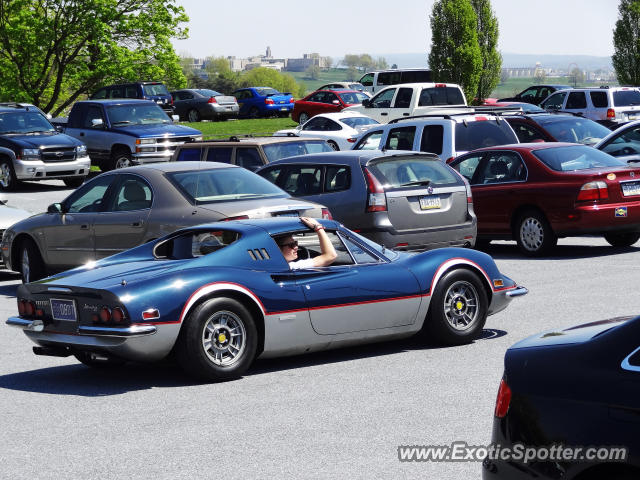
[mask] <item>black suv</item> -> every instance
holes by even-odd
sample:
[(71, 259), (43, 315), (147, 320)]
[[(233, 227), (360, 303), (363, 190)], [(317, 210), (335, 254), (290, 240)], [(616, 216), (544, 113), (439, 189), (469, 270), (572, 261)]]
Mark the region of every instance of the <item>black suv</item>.
[(146, 81), (136, 82), (110, 85), (103, 87), (90, 96), (90, 99), (114, 99), (118, 98), (139, 99), (144, 99), (153, 101), (159, 105), (167, 114), (171, 116), (174, 110), (172, 95), (164, 84), (160, 82)]
[(74, 188), (82, 184), (90, 169), (90, 162), (85, 145), (78, 140), (56, 130), (41, 110), (33, 105), (14, 103), (1, 103), (0, 108), (0, 190), (5, 191), (13, 190), (21, 180), (37, 180), (62, 179), (67, 186)]

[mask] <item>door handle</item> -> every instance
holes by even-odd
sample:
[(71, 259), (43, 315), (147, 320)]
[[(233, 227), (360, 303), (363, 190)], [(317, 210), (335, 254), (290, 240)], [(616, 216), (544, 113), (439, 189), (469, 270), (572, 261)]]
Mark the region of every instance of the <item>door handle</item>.
[(411, 114), (409, 113), (403, 113), (403, 116), (408, 116)]
[(139, 220), (131, 223), (131, 226), (136, 227), (140, 227), (142, 226), (144, 222), (143, 220)]
[(87, 224), (82, 224), (81, 226), (80, 224), (80, 229), (84, 230), (88, 230), (89, 229), (89, 225)]
[(381, 112), (382, 117), (383, 116), (387, 116), (389, 114), (385, 112)]
[(79, 132), (81, 133), (78, 135), (83, 136), (85, 135), (84, 132)]

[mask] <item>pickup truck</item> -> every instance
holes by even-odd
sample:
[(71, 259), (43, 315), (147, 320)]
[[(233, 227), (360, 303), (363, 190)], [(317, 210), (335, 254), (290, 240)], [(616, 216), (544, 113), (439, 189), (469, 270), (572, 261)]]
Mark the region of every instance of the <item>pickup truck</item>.
[(66, 124), (58, 122), (58, 130), (82, 141), (87, 147), (88, 154), (93, 164), (98, 165), (102, 171), (106, 171), (138, 164), (169, 161), (177, 145), (202, 139), (202, 134), (199, 130), (175, 124), (160, 107), (153, 102), (146, 100), (114, 99), (79, 101), (73, 105)]
[(342, 110), (343, 112), (352, 111), (358, 112), (376, 120), (382, 124), (398, 118), (430, 114), (454, 113), (467, 107), (466, 99), (460, 86), (456, 84), (434, 83), (408, 83), (389, 87), (379, 91), (372, 99), (363, 100), (361, 105), (351, 106)]

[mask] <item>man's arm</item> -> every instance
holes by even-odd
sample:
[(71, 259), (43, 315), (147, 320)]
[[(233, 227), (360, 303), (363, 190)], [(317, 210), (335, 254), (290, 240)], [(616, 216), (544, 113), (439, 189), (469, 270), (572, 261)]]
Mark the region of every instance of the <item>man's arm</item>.
[(300, 217), (301, 221), (310, 228), (314, 230), (318, 236), (321, 250), (321, 255), (312, 258), (315, 267), (328, 266), (337, 258), (337, 254), (329, 237), (320, 223), (313, 219), (306, 217)]

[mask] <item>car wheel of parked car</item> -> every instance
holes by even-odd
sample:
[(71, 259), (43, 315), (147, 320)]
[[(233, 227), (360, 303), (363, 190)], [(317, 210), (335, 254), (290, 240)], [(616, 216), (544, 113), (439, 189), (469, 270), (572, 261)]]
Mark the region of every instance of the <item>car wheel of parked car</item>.
[[(132, 157), (129, 151), (122, 149), (120, 149), (113, 152), (109, 161), (102, 164), (101, 170), (106, 171), (109, 171), (114, 169), (125, 168), (133, 165), (132, 161)], [(106, 170), (102, 166), (107, 166)]]
[(249, 117), (254, 119), (259, 117), (260, 115), (259, 111), (257, 107), (253, 107), (248, 111), (248, 115)]
[(0, 159), (0, 190), (11, 191), (15, 189), (18, 183), (16, 178), (14, 169), (11, 160), (5, 157), (5, 158)]
[(336, 151), (339, 151), (340, 149), (336, 142), (330, 140), (327, 142), (332, 149)]
[(438, 282), (433, 293), (424, 329), (426, 336), (446, 345), (458, 345), (468, 343), (478, 337), (484, 326), (488, 313), (488, 302), (486, 292), (479, 277), (474, 273), (465, 269), (458, 269), (447, 272)]
[(628, 232), (622, 233), (609, 233), (604, 235), (605, 240), (611, 245), (615, 247), (628, 247), (636, 243), (640, 238), (640, 233)]
[(94, 368), (103, 369), (120, 367), (127, 362), (122, 359), (110, 356), (100, 354), (96, 354), (92, 352), (78, 352), (74, 353), (74, 357), (79, 361), (85, 365)]
[(306, 112), (303, 112), (299, 114), (298, 123), (301, 125), (305, 123), (309, 120), (310, 117), (309, 116)]
[(23, 284), (35, 281), (45, 277), (46, 275), (46, 270), (44, 266), (43, 261), (37, 246), (32, 240), (26, 239), (21, 243), (20, 250), (20, 271)]
[(239, 302), (230, 298), (221, 297), (207, 300), (194, 309), (189, 315), (182, 328), (176, 346), (177, 359), (183, 369), (189, 374), (199, 378), (216, 381), (237, 378), (247, 370), (255, 356), (257, 345), (257, 328), (250, 312)]
[(82, 185), (87, 177), (82, 176), (84, 177), (79, 177), (69, 178), (63, 179), (64, 184), (68, 187), (71, 188), (76, 188)]
[(516, 224), (516, 230), (515, 234), (518, 246), (523, 253), (530, 256), (535, 256), (544, 254), (554, 247), (557, 243), (557, 237), (545, 217), (540, 211), (534, 210), (529, 210), (520, 215)]
[(195, 109), (190, 109), (192, 110), (189, 110), (187, 115), (189, 123), (190, 122), (197, 122), (201, 121), (201, 116), (199, 112)]

